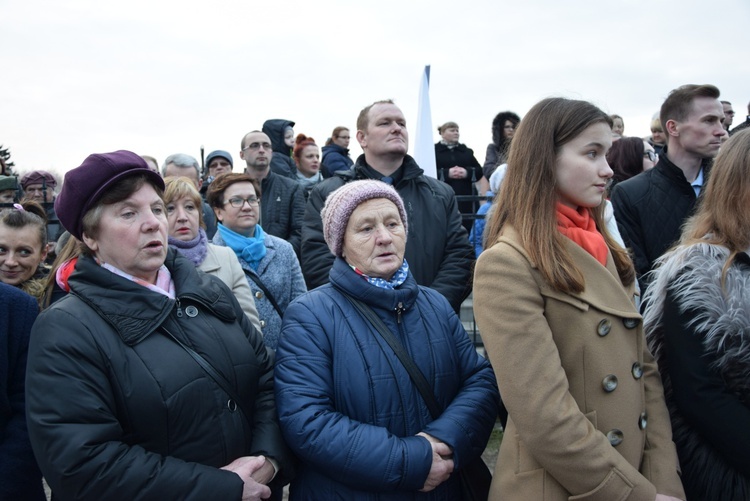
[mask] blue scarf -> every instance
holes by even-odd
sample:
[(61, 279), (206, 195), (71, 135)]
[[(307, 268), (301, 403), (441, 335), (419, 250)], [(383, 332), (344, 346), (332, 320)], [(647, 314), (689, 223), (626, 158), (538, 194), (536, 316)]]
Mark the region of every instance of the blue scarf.
[(256, 272), (260, 261), (266, 256), (266, 249), (264, 241), (266, 235), (259, 224), (256, 224), (254, 237), (247, 237), (231, 230), (219, 222), (218, 230), (225, 244), (234, 251), (237, 256), (249, 264)]
[(403, 263), (390, 280), (386, 280), (381, 278), (371, 277), (365, 274), (354, 266), (349, 265), (354, 271), (369, 283), (374, 286), (385, 289), (395, 289), (404, 283), (408, 275), (409, 270), (409, 266), (406, 260), (404, 259)]

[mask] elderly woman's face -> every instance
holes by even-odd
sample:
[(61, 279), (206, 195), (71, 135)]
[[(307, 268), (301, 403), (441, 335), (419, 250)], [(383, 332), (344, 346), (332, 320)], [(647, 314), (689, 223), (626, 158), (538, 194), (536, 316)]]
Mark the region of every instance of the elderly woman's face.
[(389, 280), (403, 263), (406, 240), (406, 232), (398, 210), (395, 204), (388, 199), (381, 198), (369, 200), (361, 204), (353, 211), (346, 228), (343, 245), (343, 256), (346, 261), (366, 275), (373, 277)]
[(0, 281), (13, 286), (18, 286), (33, 277), (42, 261), (46, 256), (46, 247), (42, 245), (39, 232), (39, 228), (33, 225), (29, 225), (19, 228), (10, 227), (0, 222)]
[(176, 200), (168, 202), (166, 206), (169, 228), (169, 235), (174, 238), (183, 241), (190, 241), (196, 238), (200, 229), (199, 216), (201, 208), (197, 204), (191, 197), (184, 196)]
[(167, 218), (163, 201), (151, 184), (146, 183), (128, 198), (120, 202), (104, 206), (98, 226), (98, 234), (95, 238), (83, 233), (83, 240), (101, 262), (109, 264), (131, 275), (155, 284), (157, 272), (164, 262), (167, 254)]

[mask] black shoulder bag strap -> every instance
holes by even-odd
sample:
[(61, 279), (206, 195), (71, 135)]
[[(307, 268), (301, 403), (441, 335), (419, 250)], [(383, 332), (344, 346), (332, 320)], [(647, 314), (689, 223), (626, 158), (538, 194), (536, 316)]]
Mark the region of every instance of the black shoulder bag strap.
[[(342, 289), (337, 288), (350, 302), (375, 328), (394, 352), (406, 370), (425, 402), (434, 420), (441, 415), (440, 407), (429, 384), (423, 374), (406, 351), (402, 344), (369, 306), (352, 296)], [(458, 473), (460, 484), (462, 501), (486, 501), (489, 496), (489, 492), (493, 476), (481, 457), (477, 458), (463, 467)]]
[(414, 384), (421, 395), (427, 406), (433, 419), (437, 419), (441, 413), (440, 407), (428, 382), (419, 368), (418, 368), (401, 343), (371, 308), (361, 301), (339, 288), (337, 288), (352, 304), (375, 328), (393, 351), (408, 373)]
[(238, 396), (229, 383), (205, 358), (181, 341), (165, 328), (161, 327), (160, 330), (186, 351), (219, 387), (234, 401), (244, 416), (248, 424), (251, 425), (250, 418), (252, 415), (245, 407), (243, 400)]
[(278, 315), (283, 319), (283, 312), (282, 310), (276, 301), (273, 295), (262, 282), (260, 278), (255, 274), (247, 270), (243, 269), (246, 275), (254, 281), (256, 285), (260, 288), (268, 299), (272, 304)]

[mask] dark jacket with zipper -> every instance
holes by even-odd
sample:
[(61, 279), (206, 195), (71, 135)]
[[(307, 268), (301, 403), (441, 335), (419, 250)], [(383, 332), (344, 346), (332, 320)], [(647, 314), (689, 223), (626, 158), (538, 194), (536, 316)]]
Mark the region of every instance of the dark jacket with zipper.
[[(303, 295), (289, 306), (285, 315), (276, 363), (276, 388), (279, 416), (285, 438), (301, 460), (300, 474), (290, 487), (290, 500), (455, 500), (460, 498), (456, 473), (430, 493), (419, 493), (432, 465), (432, 450), (427, 440), (414, 435), (422, 431), (443, 441), (452, 448), (456, 469), (460, 469), (480, 456), (485, 447), (497, 416), (499, 396), (493, 372), (487, 361), (478, 355), (456, 315), (442, 296), (431, 289), (418, 286), (411, 274), (396, 290), (374, 287), (357, 274), (339, 257), (330, 272), (330, 284)], [(433, 419), (424, 400), (395, 354), (371, 324), (354, 307), (339, 289), (367, 304), (399, 341), (429, 382), (442, 413), (437, 419)]]
[[(400, 170), (401, 177), (394, 182), (394, 187), (404, 201), (408, 220), (408, 230), (405, 257), (418, 284), (435, 289), (446, 297), (456, 312), (470, 290), (471, 271), (474, 255), (466, 230), (462, 225), (453, 190), (446, 184), (426, 175), (411, 156), (406, 156)], [(302, 233), (302, 247), (301, 266), (309, 290), (328, 282), (328, 273), (335, 259), (324, 240), (320, 212), (329, 194), (349, 181), (365, 179), (379, 179), (377, 172), (366, 164), (364, 155), (360, 155), (352, 170), (339, 172), (316, 186), (311, 192), (306, 208)]]
[[(648, 274), (653, 268), (654, 262), (680, 239), (681, 226), (693, 212), (697, 199), (694, 189), (686, 179), (682, 170), (671, 162), (666, 148), (655, 167), (616, 185), (612, 193), (611, 200), (620, 233), (628, 247), (632, 249), (635, 268), (639, 279), (641, 290), (645, 291), (650, 281)], [(705, 186), (711, 163), (707, 159), (703, 164)]]
[[(289, 457), (278, 428), (273, 390), (273, 354), (267, 350), (259, 333), (252, 327), (229, 289), (217, 278), (199, 272), (191, 262), (170, 249), (165, 263), (175, 283), (176, 301), (99, 267), (91, 257), (81, 257), (68, 281), (72, 292), (41, 313), (32, 330), (27, 377), (28, 420), (31, 442), (43, 473), (57, 499), (241, 499), (244, 484), (238, 475), (220, 468), (243, 456), (262, 455), (276, 459), (282, 467), (275, 481), (281, 482), (289, 466)], [(250, 414), (246, 419), (235, 401), (168, 335), (167, 331), (200, 354), (227, 380)]]
[(304, 216), (305, 204), (304, 190), (297, 181), (286, 178), (275, 173), (271, 169), (261, 183), (261, 216), (260, 223), (265, 232), (282, 239), (290, 243), (299, 258), (300, 253), (302, 220)]

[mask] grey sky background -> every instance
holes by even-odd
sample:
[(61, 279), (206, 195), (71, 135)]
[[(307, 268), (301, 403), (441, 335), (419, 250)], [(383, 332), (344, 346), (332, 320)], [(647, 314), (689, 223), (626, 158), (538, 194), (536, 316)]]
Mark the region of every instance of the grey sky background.
[[(200, 149), (225, 149), (233, 153), (236, 172), (244, 166), (238, 155), (241, 136), (273, 117), (296, 121), (295, 131), (314, 137), (321, 147), (337, 124), (354, 128), (359, 109), (375, 100), (393, 98), (405, 114), (414, 143), (420, 78), (425, 64), (430, 64), (433, 127), (451, 119), (460, 125), (461, 141), (473, 148), (480, 163), (491, 139), (490, 126), (495, 113), (509, 109), (523, 116), (535, 102), (552, 95), (590, 100), (607, 112), (623, 115), (626, 135), (648, 135), (650, 119), (670, 90), (684, 83), (713, 83), (735, 107), (735, 125), (744, 120), (750, 98), (747, 29), (750, 24), (749, 0), (704, 1), (693, 0), (455, 1), (435, 0), (321, 1), (131, 1), (125, 2), (0, 0), (0, 49), (3, 77), (0, 81), (0, 144), (10, 148), (18, 172), (40, 168), (62, 173), (79, 165), (89, 153), (128, 149), (162, 160), (171, 153), (182, 152), (198, 157)], [(353, 159), (362, 152), (353, 137), (351, 149)]]

